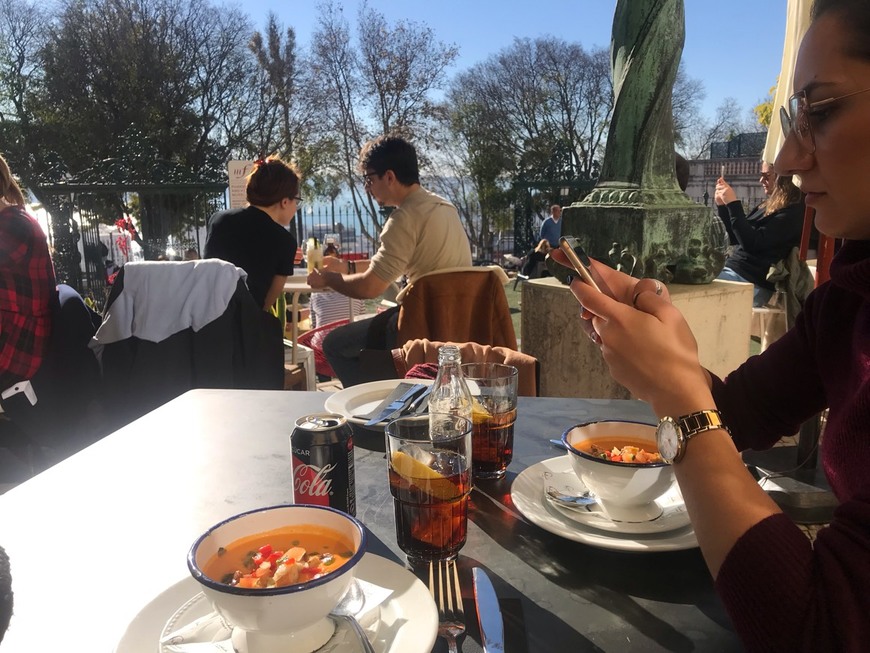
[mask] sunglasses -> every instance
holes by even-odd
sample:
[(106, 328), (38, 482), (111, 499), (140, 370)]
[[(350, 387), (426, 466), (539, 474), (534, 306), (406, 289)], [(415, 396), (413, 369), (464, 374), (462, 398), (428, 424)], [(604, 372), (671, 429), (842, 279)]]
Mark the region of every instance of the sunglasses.
[(794, 133), (800, 145), (807, 153), (812, 154), (816, 149), (815, 139), (811, 124), (810, 118), (824, 109), (844, 99), (864, 93), (870, 92), (869, 88), (834, 97), (828, 98), (814, 102), (809, 102), (805, 91), (799, 91), (790, 97), (788, 103), (788, 109), (784, 106), (780, 108), (780, 118), (784, 139), (788, 138), (790, 134)]

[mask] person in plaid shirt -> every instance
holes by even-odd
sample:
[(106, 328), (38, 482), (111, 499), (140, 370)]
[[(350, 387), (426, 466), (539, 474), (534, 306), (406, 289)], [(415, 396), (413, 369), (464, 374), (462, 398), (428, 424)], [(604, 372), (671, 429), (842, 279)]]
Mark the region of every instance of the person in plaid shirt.
[(25, 211), (23, 195), (4, 158), (0, 155), (0, 392), (20, 381), (31, 379), (39, 368), (47, 347), (51, 326), (51, 307), (56, 295), (56, 280), (45, 234), (36, 220)]

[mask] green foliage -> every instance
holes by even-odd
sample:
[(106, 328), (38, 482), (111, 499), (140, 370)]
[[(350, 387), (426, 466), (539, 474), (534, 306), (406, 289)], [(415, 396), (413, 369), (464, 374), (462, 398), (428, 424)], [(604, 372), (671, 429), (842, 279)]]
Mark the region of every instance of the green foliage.
[(773, 103), (778, 84), (778, 79), (776, 84), (771, 87), (765, 100), (753, 107), (752, 112), (756, 117), (758, 124), (766, 128), (770, 127), (774, 109)]

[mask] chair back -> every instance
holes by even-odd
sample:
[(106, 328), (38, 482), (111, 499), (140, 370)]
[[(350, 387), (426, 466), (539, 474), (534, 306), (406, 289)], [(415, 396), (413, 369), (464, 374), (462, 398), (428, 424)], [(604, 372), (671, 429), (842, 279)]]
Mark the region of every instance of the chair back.
[(315, 370), (319, 375), (330, 378), (335, 377), (335, 373), (328, 361), (324, 353), (322, 344), (325, 337), (334, 329), (349, 323), (349, 319), (341, 319), (310, 330), (301, 335), (297, 339), (297, 343), (310, 348), (314, 352)]
[[(512, 365), (518, 369), (518, 396), (538, 396), (540, 369), (539, 361), (535, 357), (503, 347), (494, 347), (473, 342), (451, 343), (459, 347), (463, 363), (484, 363), (488, 362)], [(437, 369), (438, 349), (448, 343), (424, 339), (416, 339), (405, 343), (402, 347), (394, 349), (392, 353), (397, 376), (403, 379), (413, 367), (419, 365), (432, 365), (432, 378)]]
[(283, 333), (278, 319), (258, 306), (245, 285), (243, 272), (231, 264), (213, 259), (185, 262), (150, 262), (125, 265), (120, 272), (108, 301), (103, 322), (91, 345), (99, 352), (104, 392), (113, 427), (117, 428), (187, 391), (196, 388), (259, 389), (282, 389), (284, 385), (284, 356)]
[(504, 287), (507, 277), (501, 268), (473, 267), (447, 270), (420, 277), (403, 291), (398, 321), (398, 335), (396, 345), (400, 346), (410, 340), (425, 338), (436, 341), (473, 342), (517, 350), (517, 341)]

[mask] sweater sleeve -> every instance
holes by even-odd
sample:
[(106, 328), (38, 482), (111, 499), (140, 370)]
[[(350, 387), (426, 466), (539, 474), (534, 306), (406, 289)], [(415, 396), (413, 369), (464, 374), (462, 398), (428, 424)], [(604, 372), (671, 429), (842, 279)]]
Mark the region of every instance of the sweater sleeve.
[[(729, 245), (737, 245), (738, 243), (731, 224), (731, 217), (729, 211), (729, 207), (726, 205), (717, 205), (717, 214), (725, 228), (728, 235)], [(737, 201), (741, 214), (743, 210), (741, 203)]]
[(734, 441), (739, 450), (750, 448), (758, 450), (767, 449), (782, 437), (796, 433), (804, 421), (825, 407), (825, 393), (817, 362), (817, 353), (814, 348), (816, 325), (811, 317), (815, 312), (815, 306), (823, 302), (818, 289), (809, 296), (803, 312), (798, 316), (795, 326), (773, 344), (761, 355), (752, 357), (727, 376), (724, 381), (713, 375), (713, 394), (715, 402), (732, 432)]
[[(740, 202), (732, 202), (728, 207), (731, 217), (731, 226), (740, 245), (749, 253), (755, 255), (772, 252), (771, 257), (776, 260), (783, 258), (790, 249), (800, 243), (804, 209), (802, 204), (793, 204), (766, 216), (762, 215), (763, 209), (758, 208), (757, 220), (755, 211), (749, 220), (744, 214)], [(739, 206), (739, 211), (735, 210)]]
[(802, 532), (783, 514), (774, 515), (759, 522), (742, 536), (727, 555), (716, 580), (716, 588), (747, 650), (771, 652), (826, 651), (863, 651), (870, 640), (870, 590), (870, 497), (863, 495), (845, 503), (836, 509), (831, 525), (820, 530), (813, 546)]

